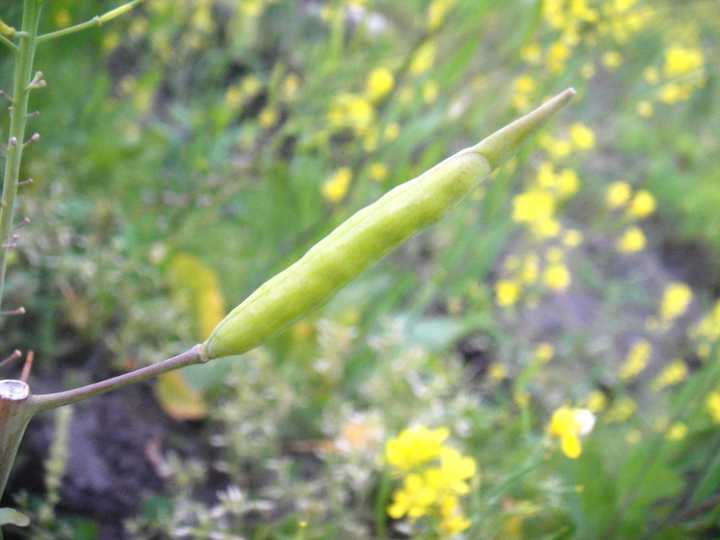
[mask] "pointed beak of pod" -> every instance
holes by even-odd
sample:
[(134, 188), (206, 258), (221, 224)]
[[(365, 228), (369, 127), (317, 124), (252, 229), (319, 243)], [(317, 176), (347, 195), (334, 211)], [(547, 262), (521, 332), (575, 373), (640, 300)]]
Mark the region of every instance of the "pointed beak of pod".
[(539, 130), (555, 113), (566, 105), (576, 94), (575, 88), (569, 88), (549, 100), (539, 107), (489, 136), (468, 150), (481, 154), (488, 162), (493, 169), (506, 160), (524, 140)]

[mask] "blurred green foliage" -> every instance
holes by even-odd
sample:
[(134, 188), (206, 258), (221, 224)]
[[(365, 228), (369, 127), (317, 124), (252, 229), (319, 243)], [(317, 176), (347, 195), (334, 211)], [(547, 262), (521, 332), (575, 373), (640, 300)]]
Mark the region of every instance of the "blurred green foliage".
[[(98, 355), (114, 371), (147, 364), (203, 339), (224, 306), (234, 305), (355, 210), (570, 84), (579, 88), (576, 105), (449, 216), (364, 275), (321, 310), (246, 356), (186, 370), (183, 379), (209, 403), (202, 431), (215, 458), (161, 454), (168, 490), (145, 498), (125, 525), (130, 538), (376, 538), (383, 534), (429, 538), (439, 533), (433, 518), (390, 520), (385, 511), (401, 482), (384, 466), (384, 444), (409, 425), (448, 426), (453, 443), (479, 467), (461, 504), (470, 522), (465, 538), (709, 538), (717, 534), (718, 470), (720, 283), (720, 178), (717, 165), (720, 97), (716, 65), (720, 22), (716, 2), (647, 0), (442, 1), (149, 0), (127, 17), (39, 48), (37, 63), (49, 85), (32, 96), (42, 143), (28, 148), (23, 173), (36, 181), (22, 190), (19, 214), (32, 217), (10, 269), (7, 304), (25, 304), (28, 317), (2, 320), (3, 344), (37, 351), (39, 373), (62, 373), (68, 384), (94, 378), (81, 358)], [(591, 409), (597, 420), (577, 459), (568, 459), (548, 430), (553, 411), (564, 405)], [(45, 31), (91, 18), (115, 2), (55, 0), (45, 6)], [(31, 534), (44, 538), (94, 538), (92, 523), (60, 514), (56, 525), (36, 520)], [(649, 359), (621, 375), (633, 345), (643, 338), (652, 346)], [(663, 317), (664, 292), (687, 282), (690, 298), (668, 297), (680, 313)], [(620, 180), (630, 188), (627, 201), (609, 209), (608, 187)], [(640, 191), (648, 191), (657, 205), (648, 213), (626, 210)], [(677, 358), (686, 370), (669, 384), (656, 384), (658, 375)], [(616, 248), (631, 227), (642, 231), (642, 249)], [(0, 87), (9, 87), (9, 55), (1, 50)], [(30, 515), (40, 516), (41, 493), (23, 499)], [(3, 20), (17, 22), (19, 6), (3, 7)]]

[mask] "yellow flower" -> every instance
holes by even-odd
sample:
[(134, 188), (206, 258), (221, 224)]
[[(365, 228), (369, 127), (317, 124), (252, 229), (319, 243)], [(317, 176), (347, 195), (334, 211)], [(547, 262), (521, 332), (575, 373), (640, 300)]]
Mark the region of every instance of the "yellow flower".
[(409, 70), (411, 74), (417, 76), (427, 71), (434, 63), (436, 52), (436, 46), (434, 42), (430, 41), (420, 46), (413, 56), (410, 63)]
[(423, 426), (404, 429), (398, 436), (388, 441), (386, 448), (386, 459), (389, 464), (400, 471), (408, 471), (440, 456), (443, 448), (443, 444), (449, 435), (449, 430), (443, 427), (435, 429), (429, 429)]
[(536, 347), (534, 351), (534, 355), (542, 364), (546, 364), (554, 357), (555, 351), (553, 345), (547, 342), (540, 342)]
[(538, 239), (547, 239), (556, 237), (560, 231), (560, 225), (557, 220), (550, 218), (543, 218), (531, 223), (531, 231)]
[(621, 367), (619, 373), (619, 378), (626, 381), (633, 379), (643, 371), (647, 366), (652, 350), (650, 343), (646, 340), (642, 339), (634, 344), (630, 349), (624, 363)]
[(659, 91), (658, 96), (661, 101), (667, 104), (671, 105), (678, 102), (687, 100), (691, 94), (691, 87), (687, 85), (683, 85), (675, 83), (669, 83), (662, 86)]
[(431, 81), (427, 81), (423, 84), (422, 91), (423, 101), (427, 104), (431, 104), (435, 102), (437, 98), (438, 94), (438, 86), (435, 81), (429, 80)]
[(641, 219), (650, 215), (655, 211), (656, 203), (652, 194), (645, 190), (639, 190), (635, 195), (632, 200), (628, 209), (628, 214), (632, 217)]
[(331, 203), (335, 203), (341, 200), (347, 192), (352, 178), (352, 172), (350, 168), (346, 167), (341, 167), (334, 172), (325, 182), (322, 187), (322, 192), (325, 198)]
[(573, 229), (569, 229), (564, 233), (562, 238), (562, 242), (565, 246), (569, 248), (573, 248), (577, 247), (581, 244), (583, 240), (583, 236), (581, 232), (577, 230)]
[(551, 435), (559, 438), (561, 445), (561, 449), (566, 456), (571, 459), (577, 459), (582, 453), (581, 436), (588, 434), (593, 429), (595, 422), (595, 415), (587, 409), (571, 408), (567, 406), (563, 406), (554, 411), (550, 422), (549, 431)]
[(541, 61), (542, 52), (540, 47), (538, 43), (531, 43), (522, 48), (521, 53), (521, 57), (527, 64), (532, 65), (538, 65)]
[(535, 283), (538, 277), (539, 271), (539, 263), (538, 256), (534, 254), (530, 254), (524, 258), (520, 273), (520, 278), (523, 284), (529, 285)]
[(590, 411), (594, 413), (598, 413), (604, 410), (607, 404), (607, 399), (604, 393), (598, 390), (595, 390), (590, 393), (586, 399), (586, 406)]
[(238, 86), (234, 85), (229, 87), (226, 91), (224, 98), (225, 105), (230, 109), (235, 109), (241, 105), (243, 98), (243, 94), (241, 88)]
[(539, 142), (540, 146), (548, 152), (553, 159), (560, 159), (569, 156), (573, 148), (570, 141), (555, 138), (548, 135), (540, 136)]
[(645, 246), (646, 243), (645, 236), (642, 230), (637, 227), (629, 227), (623, 234), (617, 243), (617, 248), (620, 252), (627, 253), (633, 253), (642, 250)]
[(268, 129), (274, 126), (277, 121), (278, 117), (278, 113), (276, 109), (272, 107), (265, 107), (261, 112), (259, 116), (259, 123), (263, 128)]
[(658, 84), (659, 80), (659, 75), (658, 70), (654, 67), (651, 66), (646, 68), (643, 72), (643, 76), (646, 82), (652, 85)]
[(576, 172), (572, 169), (563, 169), (557, 177), (557, 191), (561, 197), (569, 197), (575, 194), (578, 190), (580, 185), (580, 181)]
[(246, 98), (256, 94), (260, 90), (262, 85), (260, 81), (257, 77), (251, 75), (244, 78), (240, 84), (241, 91)]
[(333, 127), (343, 128), (348, 127), (353, 129), (356, 133), (361, 134), (367, 131), (374, 121), (375, 115), (374, 109), (368, 100), (362, 96), (346, 93), (335, 97), (328, 112), (328, 120)]
[(583, 124), (581, 123), (574, 123), (570, 129), (570, 138), (575, 147), (582, 150), (587, 150), (593, 148), (595, 144), (595, 136), (592, 130)]
[(636, 106), (636, 111), (638, 115), (644, 118), (648, 118), (652, 116), (654, 111), (653, 106), (650, 101), (645, 100), (641, 100), (643, 101), (638, 102)]
[(653, 382), (653, 387), (656, 391), (678, 383), (684, 380), (687, 376), (688, 372), (686, 364), (680, 359), (679, 359), (672, 362), (663, 369), (658, 375)]
[(520, 292), (520, 287), (516, 282), (508, 280), (501, 280), (496, 283), (495, 289), (497, 302), (500, 307), (506, 307), (514, 305), (518, 300)]
[(705, 405), (706, 403), (706, 408), (712, 419), (715, 424), (720, 424), (720, 392), (714, 391), (707, 395)]
[(702, 50), (694, 48), (688, 48), (681, 46), (673, 46), (665, 51), (665, 61), (663, 69), (664, 75), (668, 78), (675, 78), (689, 73), (702, 67), (704, 60)]
[(300, 79), (297, 74), (291, 73), (285, 79), (283, 83), (283, 93), (286, 99), (290, 100), (294, 98), (298, 91), (300, 87), (301, 83)]
[(399, 519), (406, 515), (412, 519), (416, 519), (428, 513), (430, 508), (437, 501), (437, 495), (434, 489), (433, 489), (425, 483), (422, 476), (418, 474), (410, 474), (405, 478), (402, 489), (398, 490), (394, 493), (393, 501), (388, 509), (388, 514), (395, 519)]
[(516, 195), (513, 199), (513, 209), (512, 218), (515, 222), (522, 223), (529, 223), (543, 220), (553, 216), (555, 209), (555, 202), (553, 198), (549, 193), (539, 190), (531, 190)]
[(369, 167), (369, 175), (371, 179), (377, 182), (381, 182), (386, 178), (388, 174), (387, 167), (383, 163), (377, 162), (373, 162)]
[(503, 364), (494, 361), (491, 365), (488, 371), (488, 377), (491, 381), (495, 383), (499, 382), (507, 377), (507, 370)]
[(400, 131), (399, 123), (393, 122), (387, 125), (384, 133), (384, 137), (387, 141), (392, 142), (398, 138)]
[(619, 208), (625, 205), (628, 201), (631, 195), (631, 186), (626, 182), (621, 180), (613, 182), (609, 185), (606, 193), (605, 200), (607, 207), (611, 209)]
[(454, 0), (434, 0), (428, 8), (427, 15), (427, 25), (429, 30), (435, 30), (440, 27), (447, 13), (452, 7), (454, 3)]
[(687, 434), (688, 430), (687, 426), (683, 423), (679, 422), (672, 425), (668, 430), (666, 434), (667, 439), (671, 441), (679, 441), (685, 438)]
[(447, 447), (443, 447), (440, 456), (440, 466), (435, 468), (431, 468), (425, 471), (425, 482), (430, 486), (438, 493), (449, 493), (453, 495), (466, 495), (470, 490), (467, 480), (473, 477), (476, 473), (477, 468), (474, 459), (463, 455), (454, 448)]
[(377, 101), (383, 98), (391, 91), (394, 86), (394, 77), (391, 71), (386, 68), (376, 68), (371, 71), (368, 77), (366, 87), (366, 96), (372, 101)]
[(615, 51), (609, 51), (602, 55), (602, 62), (605, 67), (609, 70), (613, 70), (622, 64), (622, 57), (619, 52)]
[(684, 314), (692, 299), (692, 290), (686, 284), (679, 282), (673, 282), (668, 285), (665, 290), (661, 301), (660, 312), (660, 317), (663, 321), (668, 322)]
[(637, 409), (637, 405), (630, 397), (623, 397), (616, 401), (609, 411), (607, 413), (605, 418), (608, 423), (620, 423), (626, 421), (634, 414)]
[(569, 47), (561, 41), (555, 41), (548, 49), (546, 62), (550, 71), (556, 73), (562, 70), (566, 61), (570, 56), (571, 52)]
[(555, 291), (562, 291), (568, 288), (571, 281), (570, 274), (566, 266), (561, 263), (553, 263), (546, 268), (543, 274), (543, 280), (546, 286)]

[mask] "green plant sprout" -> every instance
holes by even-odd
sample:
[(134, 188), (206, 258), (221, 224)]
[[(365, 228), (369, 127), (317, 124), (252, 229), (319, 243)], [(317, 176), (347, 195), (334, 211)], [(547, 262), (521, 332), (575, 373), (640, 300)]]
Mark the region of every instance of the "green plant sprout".
[[(243, 353), (255, 347), (268, 337), (327, 301), (334, 293), (415, 233), (438, 220), (574, 96), (575, 90), (567, 89), (538, 108), (474, 145), (455, 154), (414, 179), (400, 185), (372, 204), (360, 210), (320, 241), (295, 263), (263, 284), (217, 326), (205, 343), (196, 345), (181, 354), (133, 371), (92, 384), (56, 393), (33, 395), (27, 382), (32, 364), (32, 354), (28, 354), (20, 379), (0, 381), (0, 497), (4, 491), (20, 443), (28, 423), (37, 414), (154, 377), (166, 372), (221, 357)], [(22, 25), (18, 31), (0, 19), (0, 42), (13, 56), (15, 65), (12, 95), (7, 97), (10, 101), (10, 126), (0, 208), (0, 307), (2, 302), (9, 252), (15, 247), (14, 216), (23, 151), (27, 145), (40, 140), (36, 132), (26, 140), (26, 130), (30, 115), (28, 110), (31, 93), (47, 85), (41, 71), (33, 73), (35, 52), (38, 45), (90, 28), (98, 27), (130, 11), (143, 0), (134, 0), (83, 23), (46, 34), (37, 33), (44, 0), (23, 0)], [(0, 524), (27, 525), (27, 519), (15, 510), (0, 508)], [(23, 307), (2, 312), (5, 316), (25, 314)], [(21, 358), (21, 352), (15, 351), (9, 358)]]

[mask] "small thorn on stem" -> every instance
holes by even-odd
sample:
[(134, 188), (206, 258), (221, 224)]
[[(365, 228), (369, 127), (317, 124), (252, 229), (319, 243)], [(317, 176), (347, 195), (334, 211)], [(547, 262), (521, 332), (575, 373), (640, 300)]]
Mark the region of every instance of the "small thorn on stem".
[(22, 357), (22, 353), (20, 350), (16, 349), (8, 356), (2, 360), (0, 362), (0, 367), (5, 367), (5, 366)]
[(25, 90), (30, 90), (43, 88), (47, 86), (47, 82), (45, 81), (44, 76), (42, 71), (37, 71), (29, 84)]
[(2, 90), (0, 90), (0, 97), (4, 98), (11, 103), (14, 101), (12, 97), (4, 91)]
[(12, 136), (14, 137), (10, 137), (9, 142), (9, 146), (17, 146), (18, 142), (16, 137)]
[(17, 316), (24, 315), (26, 314), (26, 310), (24, 306), (21, 306), (13, 310), (1, 311), (0, 312), (0, 316)]
[(32, 136), (23, 144), (26, 146), (30, 145), (31, 144), (40, 140), (40, 134), (36, 132), (32, 134)]
[(19, 222), (15, 225), (14, 230), (18, 230), (31, 223), (31, 222), (30, 218), (26, 216)]
[(30, 350), (26, 355), (25, 361), (21, 373), (20, 380), (27, 383), (33, 366), (34, 355), (34, 351)]
[(28, 178), (28, 179), (18, 182), (18, 186), (23, 186), (33, 184), (34, 180), (32, 178)]
[(36, 117), (40, 115), (40, 111), (38, 110), (28, 113), (27, 117), (32, 117), (32, 118)]

